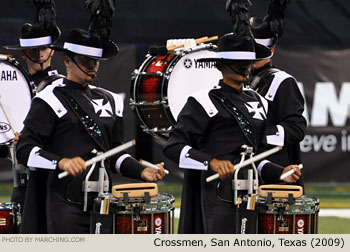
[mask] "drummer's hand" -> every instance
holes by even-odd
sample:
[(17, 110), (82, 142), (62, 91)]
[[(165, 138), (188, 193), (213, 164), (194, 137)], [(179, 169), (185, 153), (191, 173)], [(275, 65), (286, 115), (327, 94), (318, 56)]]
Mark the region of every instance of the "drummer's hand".
[(63, 158), (59, 161), (58, 166), (59, 169), (65, 171), (74, 176), (75, 176), (83, 172), (86, 168), (86, 164), (84, 160), (80, 157), (75, 157), (73, 158)]
[(294, 183), (300, 179), (301, 173), (300, 169), (298, 165), (290, 165), (286, 167), (285, 168), (281, 175), (289, 171), (290, 170), (294, 169), (294, 173), (290, 175), (284, 179), (283, 180), (284, 182), (289, 183)]
[(144, 180), (152, 182), (155, 182), (162, 179), (165, 175), (164, 164), (164, 162), (162, 162), (158, 164), (155, 165), (160, 169), (156, 169), (148, 167), (147, 167), (142, 171), (141, 178)]
[(15, 131), (15, 135), (13, 140), (15, 140), (13, 142), (15, 146), (17, 143), (18, 143), (20, 135), (20, 133), (16, 132)]
[(218, 173), (221, 180), (234, 173), (234, 165), (230, 162), (232, 161), (224, 160), (219, 160), (215, 158), (213, 158), (210, 162), (210, 168), (214, 171)]

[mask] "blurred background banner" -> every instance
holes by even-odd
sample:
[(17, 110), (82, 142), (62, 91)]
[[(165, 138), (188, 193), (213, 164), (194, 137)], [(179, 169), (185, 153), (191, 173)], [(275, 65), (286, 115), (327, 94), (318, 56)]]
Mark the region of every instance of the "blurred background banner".
[[(292, 0), (285, 12), (286, 23), (283, 36), (279, 41), (273, 61), (275, 66), (287, 72), (295, 77), (306, 100), (306, 109), (304, 114), (308, 122), (307, 132), (301, 146), (305, 177), (306, 182), (349, 182), (350, 126), (349, 122), (350, 110), (350, 2), (346, 0)], [(206, 36), (222, 35), (232, 31), (231, 22), (225, 10), (226, 0), (116, 0), (116, 9), (111, 37), (119, 46), (121, 50), (117, 58), (101, 63), (99, 78), (101, 86), (117, 93), (123, 93), (125, 100), (125, 141), (135, 137), (138, 145), (133, 151), (137, 157), (154, 162), (158, 162), (165, 159), (161, 151), (164, 141), (152, 137), (142, 132), (134, 115), (129, 106), (131, 79), (132, 72), (141, 65), (149, 47), (165, 45), (168, 39), (195, 38)], [(33, 23), (36, 11), (28, 0), (2, 0), (0, 11), (0, 45), (17, 44), (22, 24), (26, 22)], [(88, 29), (89, 15), (84, 8), (84, 0), (72, 0), (66, 1), (56, 0), (57, 21), (62, 33), (61, 41), (72, 27)], [(252, 0), (251, 16), (264, 17), (267, 12), (268, 0)], [(165, 181), (180, 181), (182, 173), (172, 162), (166, 159), (166, 164), (171, 171), (171, 175), (166, 177)], [(52, 64), (61, 73), (65, 73), (62, 56), (57, 52)], [(9, 170), (9, 161), (0, 160), (0, 173)], [(0, 49), (0, 53), (11, 54), (22, 64), (24, 63), (16, 52)]]

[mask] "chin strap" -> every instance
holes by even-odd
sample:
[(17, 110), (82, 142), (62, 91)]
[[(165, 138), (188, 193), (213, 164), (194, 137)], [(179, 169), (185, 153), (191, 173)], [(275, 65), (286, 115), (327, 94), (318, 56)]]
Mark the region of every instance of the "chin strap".
[(74, 56), (69, 55), (69, 57), (72, 61), (78, 68), (78, 69), (88, 76), (89, 76), (93, 79), (95, 79), (97, 76), (97, 74), (90, 74), (84, 71), (74, 59)]
[(247, 82), (248, 82), (249, 78), (249, 73), (248, 75), (243, 72), (241, 72), (236, 69), (235, 69), (228, 64), (226, 63), (224, 63), (227, 67), (235, 73), (245, 78), (245, 81), (240, 82), (243, 83), (243, 84)]
[(39, 64), (41, 68), (42, 72), (44, 70), (43, 65), (45, 63), (52, 57), (53, 51), (52, 49), (50, 53), (50, 54), (47, 58), (47, 59), (42, 62), (41, 62), (37, 60), (32, 59), (29, 55), (26, 54), (24, 50), (22, 51), (25, 56), (32, 62), (36, 64)]

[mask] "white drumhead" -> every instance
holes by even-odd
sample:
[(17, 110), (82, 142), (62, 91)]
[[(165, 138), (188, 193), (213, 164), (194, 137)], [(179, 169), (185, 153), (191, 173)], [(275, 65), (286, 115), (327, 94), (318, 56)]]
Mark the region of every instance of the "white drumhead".
[(209, 89), (218, 84), (218, 82), (222, 77), (221, 72), (217, 70), (214, 62), (197, 62), (198, 59), (203, 58), (211, 58), (215, 57), (215, 51), (206, 49), (189, 52), (178, 60), (170, 76), (167, 90), (168, 100), (171, 113), (176, 121), (178, 115), (185, 104), (189, 96), (201, 90)]
[(11, 124), (16, 132), (20, 132), (24, 128), (23, 122), (29, 110), (31, 103), (32, 96), (30, 88), (27, 80), (21, 70), (11, 63), (0, 59), (0, 89), (1, 101), (4, 108), (9, 119), (9, 122), (2, 108), (0, 106), (0, 144), (5, 144), (13, 139), (14, 137), (13, 131), (10, 125)]

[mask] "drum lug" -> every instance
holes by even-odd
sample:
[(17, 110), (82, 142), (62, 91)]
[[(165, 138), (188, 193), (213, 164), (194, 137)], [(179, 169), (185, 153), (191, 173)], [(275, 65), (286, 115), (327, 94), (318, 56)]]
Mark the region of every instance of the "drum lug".
[(137, 69), (135, 69), (131, 76), (132, 81), (133, 80), (137, 78), (140, 74), (140, 71)]
[(135, 207), (133, 210), (133, 218), (135, 221), (139, 221), (140, 219), (140, 207)]
[(276, 218), (280, 221), (284, 221), (284, 208), (278, 208), (278, 218)]
[(132, 99), (130, 99), (130, 101), (129, 105), (133, 107), (138, 106), (157, 106), (161, 104), (165, 104), (166, 102), (167, 101), (163, 101), (157, 100), (153, 102), (146, 102), (144, 101), (140, 102), (136, 102)]
[(168, 127), (170, 128), (160, 128), (156, 127), (151, 129), (143, 129), (144, 132), (152, 134), (153, 133), (168, 133), (172, 130), (172, 126)]

